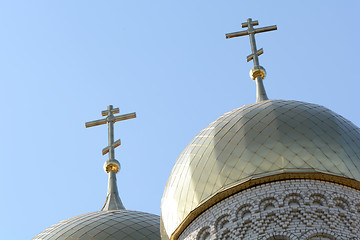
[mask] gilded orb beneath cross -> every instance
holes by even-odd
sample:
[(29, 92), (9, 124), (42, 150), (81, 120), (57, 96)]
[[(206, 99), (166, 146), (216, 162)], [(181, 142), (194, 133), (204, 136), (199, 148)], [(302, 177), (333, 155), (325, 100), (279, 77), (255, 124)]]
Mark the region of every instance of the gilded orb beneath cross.
[(250, 77), (254, 80), (256, 80), (257, 77), (262, 77), (260, 78), (265, 79), (266, 75), (266, 69), (261, 66), (256, 66), (252, 68), (249, 73)]
[(106, 173), (108, 173), (112, 171), (116, 171), (114, 172), (118, 173), (120, 169), (120, 163), (115, 159), (110, 159), (112, 160), (107, 160), (104, 165), (104, 169)]

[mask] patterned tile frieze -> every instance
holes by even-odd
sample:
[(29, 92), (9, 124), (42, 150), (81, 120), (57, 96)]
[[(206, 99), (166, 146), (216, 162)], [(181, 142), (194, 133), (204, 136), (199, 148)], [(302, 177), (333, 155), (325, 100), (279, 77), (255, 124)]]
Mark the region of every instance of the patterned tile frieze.
[(245, 190), (225, 199), (208, 209), (196, 218), (184, 231), (180, 236), (179, 240), (230, 240), (234, 239), (241, 240), (342, 240), (347, 239), (360, 240), (360, 191), (334, 183), (316, 180), (286, 180), (261, 185)]

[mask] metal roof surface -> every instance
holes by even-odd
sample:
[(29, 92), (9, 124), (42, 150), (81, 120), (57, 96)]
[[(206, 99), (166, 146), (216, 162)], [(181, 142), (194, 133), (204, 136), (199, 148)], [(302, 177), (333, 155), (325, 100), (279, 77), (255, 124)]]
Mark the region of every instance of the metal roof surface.
[(360, 181), (360, 129), (341, 116), (322, 106), (304, 102), (284, 100), (268, 100), (241, 107), (223, 115), (200, 132), (181, 153), (169, 177), (162, 199), (162, 219), (166, 233), (169, 237), (186, 217), (193, 210), (225, 188), (240, 184), (248, 180), (282, 173), (319, 172), (353, 179)]
[(53, 225), (36, 236), (33, 240), (68, 240), (73, 239), (86, 240), (141, 240), (160, 240), (160, 232), (159, 228), (160, 224), (159, 216), (152, 214), (142, 212), (125, 210), (115, 210), (113, 211), (100, 211), (86, 214), (70, 218)]

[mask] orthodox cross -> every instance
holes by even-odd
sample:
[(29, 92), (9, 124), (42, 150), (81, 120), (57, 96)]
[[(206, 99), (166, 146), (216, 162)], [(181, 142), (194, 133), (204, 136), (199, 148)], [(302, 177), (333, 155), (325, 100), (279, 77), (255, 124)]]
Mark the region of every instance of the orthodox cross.
[(259, 64), (258, 55), (259, 57), (263, 53), (263, 49), (257, 50), (256, 45), (255, 38), (255, 34), (270, 31), (277, 30), (277, 26), (276, 25), (260, 28), (254, 29), (253, 26), (255, 26), (259, 24), (257, 20), (256, 21), (252, 21), (252, 19), (248, 17), (247, 22), (241, 24), (243, 29), (244, 28), (248, 27), (248, 29), (247, 30), (231, 33), (226, 34), (226, 38), (232, 38), (242, 36), (249, 35), (250, 39), (251, 49), (252, 47), (252, 52), (253, 53), (246, 57), (248, 62), (252, 60), (254, 61), (254, 67), (256, 66), (260, 66)]
[(266, 77), (266, 72), (264, 68), (260, 66), (258, 57), (263, 53), (263, 49), (257, 50), (255, 39), (255, 34), (269, 31), (278, 30), (276, 25), (260, 28), (255, 29), (253, 26), (255, 26), (259, 24), (257, 20), (253, 21), (249, 17), (246, 22), (241, 24), (243, 28), (248, 28), (247, 30), (231, 33), (226, 34), (226, 38), (232, 38), (242, 36), (249, 35), (252, 52), (247, 58), (247, 62), (253, 60), (254, 66), (250, 72), (250, 77), (257, 82), (257, 102), (265, 100), (268, 100), (262, 81)]
[(102, 152), (103, 155), (109, 153), (109, 160), (113, 160), (115, 156), (114, 155), (114, 149), (120, 145), (121, 144), (120, 139), (114, 142), (114, 126), (113, 126), (115, 122), (121, 121), (133, 118), (136, 118), (136, 112), (132, 113), (116, 116), (113, 115), (119, 113), (119, 108), (115, 108), (114, 109), (112, 105), (109, 105), (107, 109), (107, 110), (102, 111), (102, 116), (107, 116), (106, 118), (98, 120), (87, 122), (85, 124), (86, 128), (106, 124), (107, 122), (108, 126), (108, 146), (103, 149)]
[(105, 172), (108, 173), (109, 178), (108, 189), (106, 200), (104, 205), (102, 211), (116, 210), (125, 209), (119, 196), (116, 180), (116, 175), (120, 168), (120, 164), (115, 158), (114, 149), (120, 145), (120, 139), (114, 142), (114, 123), (116, 122), (134, 118), (136, 117), (136, 113), (125, 114), (123, 115), (115, 116), (113, 115), (119, 113), (119, 108), (114, 109), (112, 105), (109, 105), (107, 110), (102, 111), (102, 116), (106, 116), (106, 118), (85, 123), (86, 128), (105, 124), (108, 123), (108, 146), (103, 149), (102, 152), (103, 155), (109, 153), (109, 160), (105, 161), (104, 168)]

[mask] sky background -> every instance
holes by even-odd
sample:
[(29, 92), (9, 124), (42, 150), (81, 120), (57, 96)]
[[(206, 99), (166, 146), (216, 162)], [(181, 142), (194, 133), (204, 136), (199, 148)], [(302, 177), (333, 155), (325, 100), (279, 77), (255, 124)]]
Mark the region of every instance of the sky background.
[(259, 21), (259, 28), (277, 24), (279, 30), (256, 35), (257, 47), (265, 49), (259, 63), (266, 68), (268, 75), (264, 82), (269, 98), (298, 100), (324, 105), (360, 126), (359, 41), (360, 1), (211, 1), (207, 0), (159, 1), (31, 0), (0, 0), (0, 7), (0, 137), (0, 238), (9, 240), (30, 239), (46, 228), (60, 221), (77, 215), (100, 210), (105, 200), (107, 188), (107, 176), (102, 167), (108, 156), (101, 156), (101, 149), (107, 146), (107, 126), (85, 129), (84, 122), (101, 119), (101, 112), (110, 104), (120, 108), (121, 113), (137, 112), (137, 118), (115, 123), (115, 139), (121, 138), (122, 144), (116, 151), (116, 157), (123, 167), (117, 176), (120, 196), (127, 209), (159, 214), (162, 193), (171, 170), (179, 154), (197, 133), (222, 114), (255, 101), (255, 83), (248, 77), (252, 64), (245, 61), (251, 50), (248, 37), (225, 39), (225, 33), (243, 30), (240, 25), (249, 17)]

